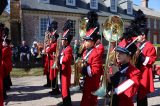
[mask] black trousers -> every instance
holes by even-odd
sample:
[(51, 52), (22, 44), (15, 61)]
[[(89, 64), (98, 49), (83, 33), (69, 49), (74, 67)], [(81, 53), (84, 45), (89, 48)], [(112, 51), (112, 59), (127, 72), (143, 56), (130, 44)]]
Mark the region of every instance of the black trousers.
[(143, 99), (141, 99), (139, 97), (139, 90), (138, 88), (137, 97), (137, 106), (148, 106), (147, 94)]
[(72, 106), (71, 100), (70, 91), (68, 89), (68, 96), (64, 98), (63, 99), (63, 106)]
[(10, 89), (10, 86), (12, 86), (11, 77), (10, 79), (10, 74), (8, 74), (3, 80), (3, 97), (5, 98), (7, 95), (6, 91)]
[(139, 99), (137, 95), (137, 106), (148, 106), (148, 103), (147, 96), (142, 99)]
[(57, 90), (59, 90), (58, 84), (57, 77), (55, 78), (51, 81), (52, 85), (52, 91)]
[(46, 75), (47, 81), (47, 85), (51, 85), (51, 81), (49, 77), (49, 73), (47, 74)]

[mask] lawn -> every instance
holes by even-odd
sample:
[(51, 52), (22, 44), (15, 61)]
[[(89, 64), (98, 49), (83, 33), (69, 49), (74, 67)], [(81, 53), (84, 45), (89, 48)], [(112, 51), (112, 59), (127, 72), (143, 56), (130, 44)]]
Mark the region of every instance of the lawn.
[[(12, 72), (11, 73), (12, 78), (13, 77), (17, 77), (30, 76), (38, 76), (43, 75), (43, 68), (32, 68), (28, 70), (26, 70), (23, 68), (13, 68)], [(154, 64), (160, 65), (160, 61), (156, 61)], [(74, 73), (74, 65), (72, 65), (72, 73)]]
[(12, 72), (11, 73), (12, 78), (13, 77), (17, 77), (30, 76), (38, 76), (43, 75), (43, 68), (32, 68), (28, 70), (26, 70), (23, 68), (13, 68)]

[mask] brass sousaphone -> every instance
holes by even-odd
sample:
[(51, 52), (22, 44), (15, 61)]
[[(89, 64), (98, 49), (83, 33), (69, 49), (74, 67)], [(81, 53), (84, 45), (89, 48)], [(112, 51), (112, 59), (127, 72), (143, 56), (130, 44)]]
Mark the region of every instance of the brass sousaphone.
[(110, 58), (109, 60), (110, 54), (111, 42), (116, 42), (120, 39), (118, 38), (121, 38), (123, 31), (123, 22), (121, 18), (119, 16), (115, 15), (113, 16), (108, 17), (103, 26), (104, 27), (103, 34), (105, 39), (109, 42), (108, 45), (108, 49), (107, 56), (106, 58), (104, 71), (102, 83), (99, 89), (98, 89), (94, 92), (91, 93), (94, 95), (100, 97), (104, 97), (106, 94), (107, 85), (107, 81), (106, 77), (109, 69), (110, 60), (109, 62)]
[[(79, 81), (80, 73), (79, 73), (82, 69), (82, 65), (81, 67), (82, 63), (82, 59), (80, 56), (76, 61), (75, 59), (74, 68), (75, 73), (73, 74), (75, 74), (74, 77), (74, 85), (79, 85)], [(82, 41), (83, 39), (86, 34), (86, 27), (88, 19), (84, 17), (85, 18), (82, 18), (79, 22), (79, 34)], [(84, 45), (81, 41), (81, 44), (78, 51), (78, 54), (82, 54), (82, 53), (84, 49)]]

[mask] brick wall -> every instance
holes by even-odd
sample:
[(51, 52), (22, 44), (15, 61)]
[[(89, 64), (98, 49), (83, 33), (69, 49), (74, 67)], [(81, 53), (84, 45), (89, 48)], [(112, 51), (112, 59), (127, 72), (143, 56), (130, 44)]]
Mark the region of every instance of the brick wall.
[(22, 36), (22, 40), (26, 40), (29, 45), (31, 45), (34, 40), (38, 40), (37, 39), (39, 35), (39, 23), (38, 25), (39, 21), (39, 17), (34, 15), (28, 14), (23, 14), (23, 35), (20, 36)]
[[(27, 11), (23, 11), (22, 17), (23, 21), (22, 19), (23, 31), (23, 35), (21, 35), (23, 39), (27, 41), (30, 46), (31, 46), (33, 41), (35, 40), (41, 42), (42, 44), (44, 39), (40, 34), (40, 19), (41, 17), (45, 17), (49, 16), (52, 20), (54, 20), (58, 22), (58, 32), (63, 32), (62, 29), (67, 19), (76, 20), (76, 34), (72, 41), (72, 45), (74, 41), (74, 39), (80, 38), (78, 37), (79, 35), (79, 21), (83, 15), (81, 14), (64, 13), (53, 12), (37, 11), (31, 11), (25, 10)], [(101, 25), (106, 19), (106, 17), (99, 17), (99, 21)], [(124, 21), (124, 25), (127, 26), (128, 26), (129, 22), (128, 20), (126, 21)], [(100, 31), (102, 31), (101, 29)], [(105, 44), (105, 41), (104, 42)]]
[[(154, 44), (155, 44), (154, 40), (154, 36), (157, 36), (157, 40), (156, 38), (157, 44), (160, 44), (160, 18), (154, 17), (149, 16), (150, 20), (150, 26), (149, 31), (150, 29), (150, 41)], [(160, 47), (156, 47), (157, 53), (157, 58), (159, 61), (160, 57)], [(154, 28), (154, 22), (156, 18), (156, 28)]]

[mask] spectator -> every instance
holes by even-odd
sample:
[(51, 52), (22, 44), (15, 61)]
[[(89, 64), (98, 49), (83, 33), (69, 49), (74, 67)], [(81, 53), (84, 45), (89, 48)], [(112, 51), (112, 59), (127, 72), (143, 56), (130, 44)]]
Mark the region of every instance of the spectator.
[(26, 60), (27, 62), (29, 66), (30, 56), (30, 51), (29, 47), (26, 43), (26, 41), (22, 41), (22, 45), (20, 47), (20, 62), (24, 62), (24, 59), (28, 59)]
[(14, 46), (14, 44), (11, 45), (12, 51), (12, 61), (14, 67), (18, 61), (18, 47)]
[(74, 49), (74, 61), (78, 58), (77, 54), (78, 55), (79, 48), (80, 46), (78, 40), (75, 40)]
[(37, 59), (38, 53), (38, 45), (37, 41), (34, 41), (32, 46), (31, 49), (31, 54), (34, 58), (34, 61), (37, 65), (38, 61)]

